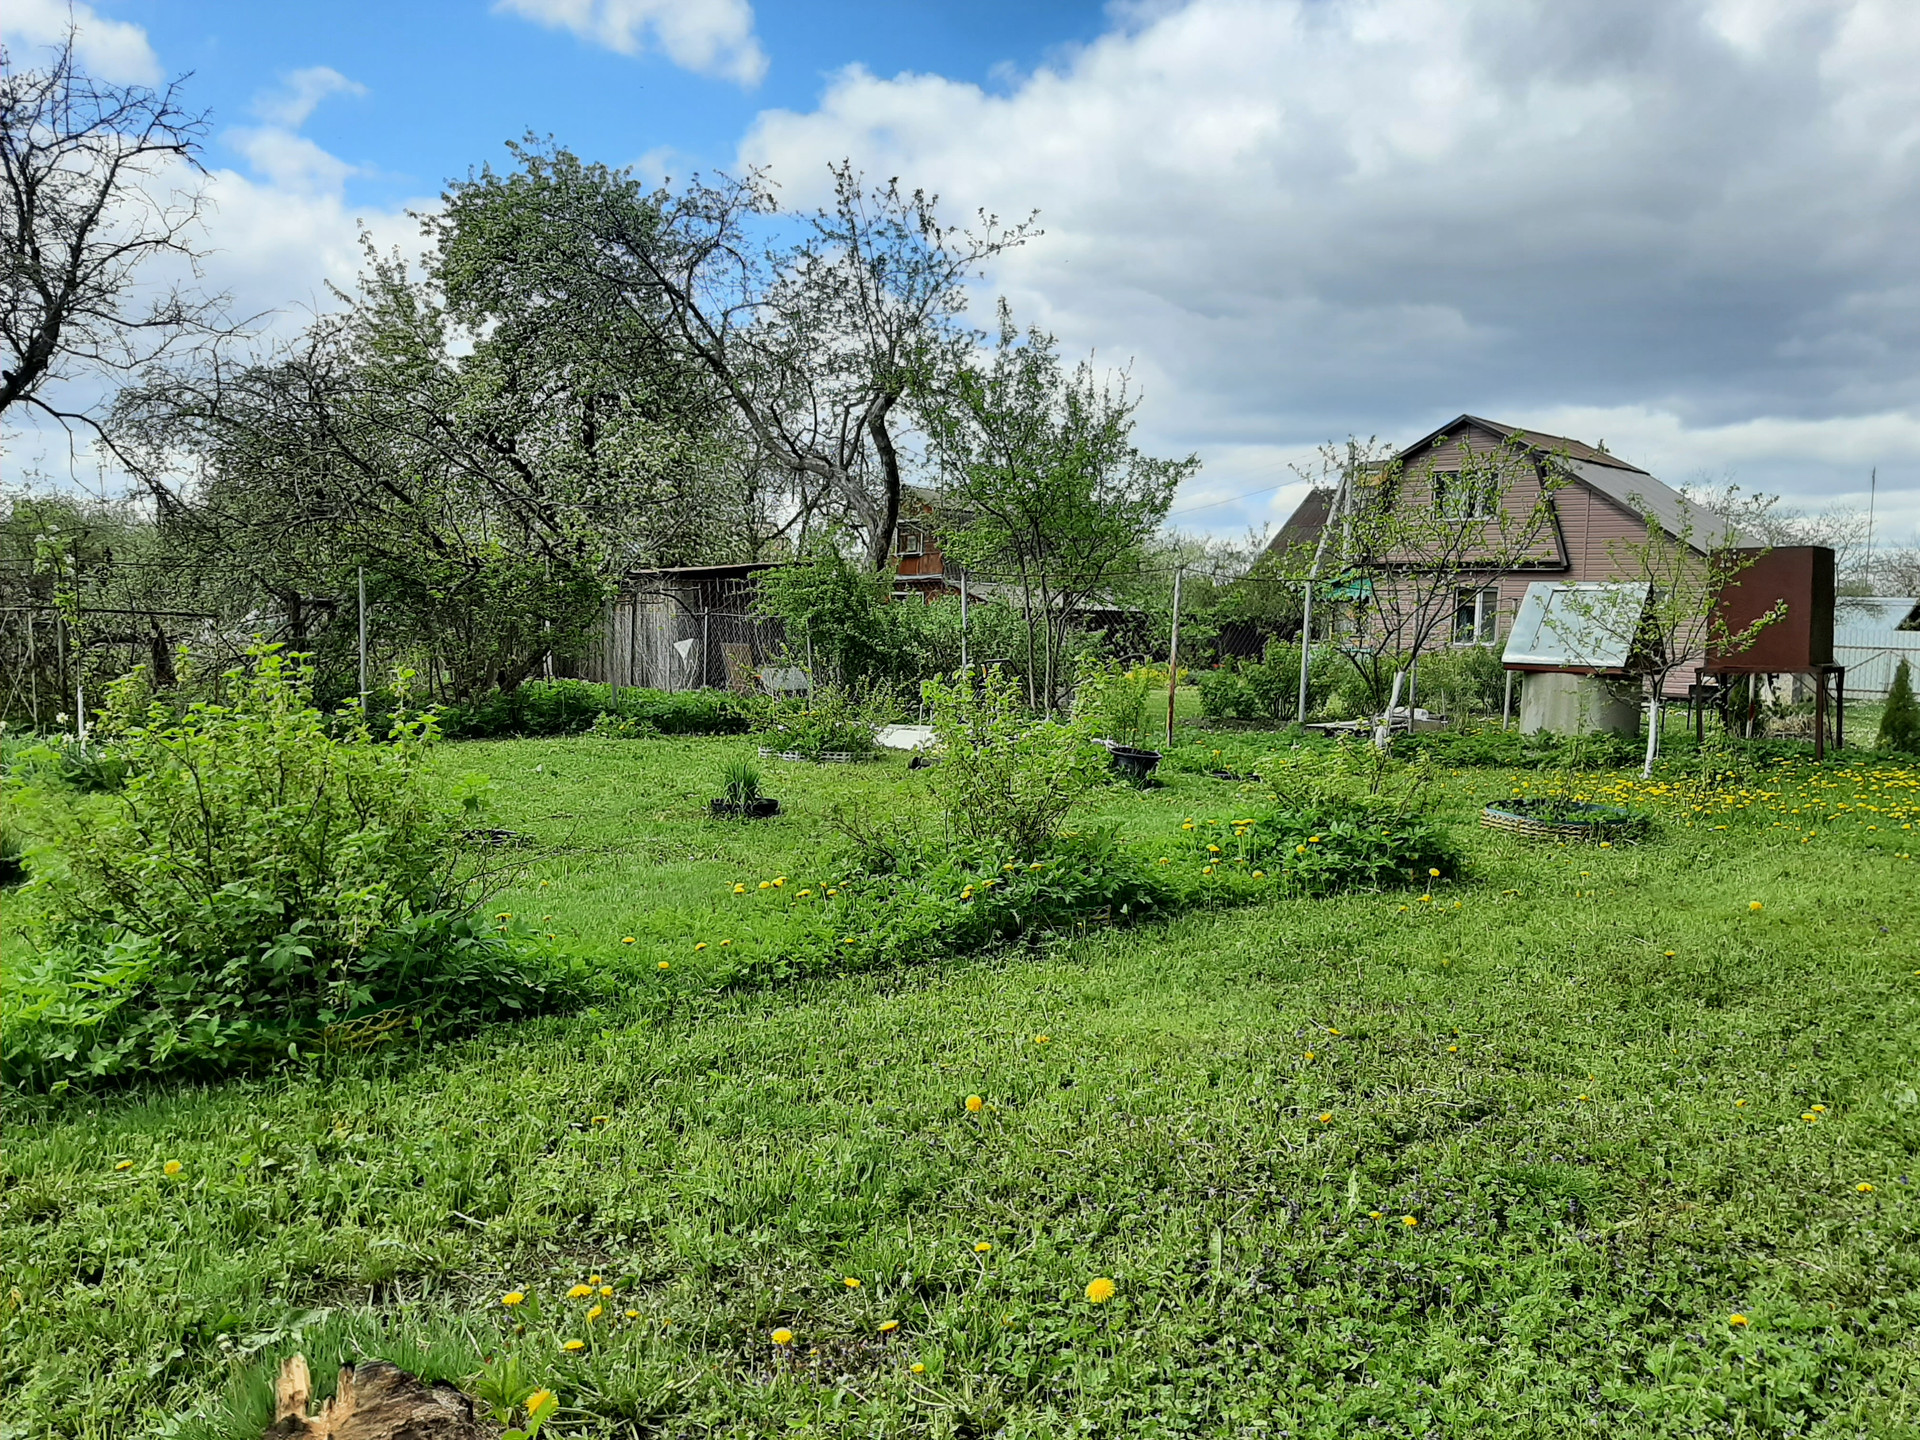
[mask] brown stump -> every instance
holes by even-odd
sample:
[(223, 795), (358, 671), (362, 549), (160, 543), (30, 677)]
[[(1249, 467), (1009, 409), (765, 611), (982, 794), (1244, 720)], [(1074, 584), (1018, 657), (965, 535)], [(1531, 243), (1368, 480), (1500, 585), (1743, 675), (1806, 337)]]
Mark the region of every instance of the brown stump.
[(478, 1417), (473, 1399), (444, 1381), (424, 1386), (416, 1377), (383, 1360), (371, 1360), (341, 1367), (336, 1396), (310, 1417), (311, 1379), (305, 1356), (299, 1353), (284, 1361), (276, 1384), (276, 1419), (262, 1440), (493, 1440), (494, 1429)]

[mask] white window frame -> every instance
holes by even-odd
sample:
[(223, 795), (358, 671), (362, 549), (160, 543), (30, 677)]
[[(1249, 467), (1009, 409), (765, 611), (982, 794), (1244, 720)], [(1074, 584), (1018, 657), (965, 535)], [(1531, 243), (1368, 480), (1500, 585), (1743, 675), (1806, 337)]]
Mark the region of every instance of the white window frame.
[[(1482, 486), (1464, 483), (1459, 470), (1432, 471), (1430, 479), (1435, 510), (1443, 520), (1460, 523), (1491, 518), (1494, 513), (1495, 495)], [(1466, 506), (1461, 507), (1462, 496)]]
[[(1489, 646), (1499, 642), (1500, 587), (1495, 585), (1470, 589), (1464, 588), (1456, 590), (1451, 642), (1455, 647)], [(1470, 599), (1473, 609), (1471, 633), (1463, 637), (1460, 619)]]

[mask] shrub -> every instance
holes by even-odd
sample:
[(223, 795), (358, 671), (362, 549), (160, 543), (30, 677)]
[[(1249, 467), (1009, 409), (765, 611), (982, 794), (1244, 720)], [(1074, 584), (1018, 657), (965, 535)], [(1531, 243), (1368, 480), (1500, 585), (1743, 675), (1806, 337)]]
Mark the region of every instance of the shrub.
[[(755, 706), (752, 699), (721, 690), (670, 692), (627, 687), (615, 692), (606, 684), (566, 679), (529, 682), (470, 704), (446, 706), (438, 715), (439, 732), (451, 739), (467, 739), (574, 734), (595, 730), (628, 739), (649, 734), (734, 734), (747, 732)], [(605, 728), (600, 723), (603, 716), (610, 717)]]
[(1435, 713), (1494, 713), (1500, 710), (1504, 700), (1506, 677), (1499, 650), (1487, 645), (1463, 645), (1432, 650), (1422, 655), (1417, 666), (1416, 703)]
[(772, 703), (755, 716), (754, 727), (762, 745), (775, 752), (795, 754), (816, 761), (827, 755), (872, 756), (876, 751), (875, 735), (879, 727), (895, 718), (897, 710), (891, 698), (878, 690), (862, 696), (838, 686), (824, 686), (810, 695)]
[(1920, 706), (1913, 693), (1909, 663), (1903, 658), (1897, 666), (1882, 714), (1877, 739), (1880, 748), (1907, 753), (1920, 753)]
[(1085, 660), (1081, 665), (1073, 705), (1074, 720), (1082, 722), (1089, 733), (1132, 747), (1153, 749), (1162, 736), (1156, 721), (1156, 701), (1163, 701), (1166, 689), (1163, 666), (1158, 683), (1150, 670), (1128, 670), (1112, 660)]
[(114, 747), (128, 762), (127, 782), (115, 795), (69, 801), (30, 790), (16, 793), (63, 863), (37, 869), (24, 894), (32, 957), (8, 965), (4, 1071), (13, 1082), (33, 1086), (179, 1069), (217, 1070), (323, 1043), (328, 1029), (383, 1010), (421, 1030), (533, 1007), (547, 998), (540, 968), (514, 937), (469, 918), (456, 872), (459, 810), (436, 793), (425, 764), (432, 720), (401, 717), (385, 743), (353, 721), (337, 729), (308, 703), (312, 670), (273, 647), (258, 647), (222, 680), (220, 701), (198, 700), (177, 718), (155, 704), (142, 716), (127, 713), (123, 690), (110, 701), (123, 720)]
[(1016, 860), (1038, 858), (1057, 837), (1071, 809), (1107, 774), (1108, 758), (1090, 739), (1085, 722), (1033, 721), (1024, 708), (1011, 676), (990, 670), (979, 678), (957, 677), (952, 683), (932, 680), (922, 685), (941, 757), (935, 789), (954, 834), (982, 845), (1004, 845)]
[[(1199, 681), (1203, 711), (1210, 717), (1263, 722), (1273, 726), (1295, 717), (1299, 703), (1300, 648), (1272, 637), (1260, 661), (1230, 660), (1218, 670), (1203, 674)], [(1345, 666), (1338, 653), (1324, 646), (1314, 652), (1309, 667), (1309, 714), (1322, 712)]]
[(966, 842), (951, 845), (916, 839), (842, 856), (850, 871), (816, 901), (796, 906), (797, 933), (768, 959), (740, 960), (718, 978), (728, 986), (752, 985), (831, 970), (863, 970), (969, 953), (1047, 931), (1132, 922), (1174, 909), (1178, 896), (1169, 881), (1122, 850), (1110, 832), (1059, 836), (1041, 857), (1017, 858), (1007, 847)]

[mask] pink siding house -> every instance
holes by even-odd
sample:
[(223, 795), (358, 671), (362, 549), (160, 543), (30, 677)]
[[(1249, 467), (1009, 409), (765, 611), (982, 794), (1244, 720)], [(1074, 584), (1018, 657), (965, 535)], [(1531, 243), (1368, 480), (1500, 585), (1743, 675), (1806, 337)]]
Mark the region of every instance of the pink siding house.
[[(1539, 502), (1549, 474), (1559, 483), (1546, 502), (1548, 517), (1524, 563), (1461, 579), (1451, 631), (1453, 644), (1501, 645), (1529, 583), (1539, 580), (1602, 581), (1618, 578), (1611, 545), (1645, 538), (1649, 519), (1677, 540), (1684, 535), (1703, 559), (1708, 547), (1729, 543), (1725, 522), (1696, 506), (1654, 476), (1598, 446), (1463, 414), (1398, 452), (1395, 504), (1446, 504), (1449, 477), (1458, 477), (1467, 449), (1483, 457), (1505, 442), (1526, 462), (1513, 466), (1502, 502), (1516, 516), (1528, 515)], [(1311, 547), (1328, 520), (1328, 493), (1320, 490), (1309, 495), (1282, 529), (1277, 545)]]

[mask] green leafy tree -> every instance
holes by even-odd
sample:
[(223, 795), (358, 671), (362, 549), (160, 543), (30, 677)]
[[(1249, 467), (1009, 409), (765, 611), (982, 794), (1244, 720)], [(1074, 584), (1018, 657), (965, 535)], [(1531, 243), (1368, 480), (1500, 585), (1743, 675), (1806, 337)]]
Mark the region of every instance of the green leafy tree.
[(1169, 461), (1144, 455), (1131, 441), (1139, 399), (1125, 378), (1102, 380), (1087, 361), (1069, 371), (1061, 364), (1053, 337), (1037, 330), (1020, 333), (1003, 302), (997, 347), (986, 362), (953, 371), (937, 404), (928, 406), (927, 425), (938, 461), (949, 480), (949, 503), (969, 518), (945, 537), (946, 551), (971, 572), (1016, 586), (1025, 623), (1030, 705), (1056, 709), (1069, 633), (1090, 604), (1120, 602), (1139, 579), (1144, 548), (1168, 512), (1176, 487), (1200, 468), (1197, 457)]

